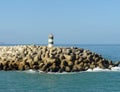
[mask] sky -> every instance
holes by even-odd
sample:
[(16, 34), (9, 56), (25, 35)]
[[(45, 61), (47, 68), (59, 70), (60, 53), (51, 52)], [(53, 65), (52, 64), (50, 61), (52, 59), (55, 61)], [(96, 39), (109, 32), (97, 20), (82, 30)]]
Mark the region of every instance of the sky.
[(120, 44), (120, 0), (0, 0), (0, 43), (11, 44), (47, 44), (48, 39), (48, 35), (52, 33), (54, 36), (54, 43), (57, 44)]

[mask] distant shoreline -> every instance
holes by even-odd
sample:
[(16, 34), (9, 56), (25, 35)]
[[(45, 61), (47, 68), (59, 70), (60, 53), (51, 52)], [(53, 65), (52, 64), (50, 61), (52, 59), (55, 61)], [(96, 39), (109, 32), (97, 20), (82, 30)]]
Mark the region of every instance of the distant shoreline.
[[(56, 46), (120, 46), (120, 44), (53, 44)], [(5, 46), (3, 45), (7, 46), (11, 46), (24, 45), (34, 45), (43, 46), (47, 46), (47, 44), (12, 44), (0, 43), (0, 46)]]

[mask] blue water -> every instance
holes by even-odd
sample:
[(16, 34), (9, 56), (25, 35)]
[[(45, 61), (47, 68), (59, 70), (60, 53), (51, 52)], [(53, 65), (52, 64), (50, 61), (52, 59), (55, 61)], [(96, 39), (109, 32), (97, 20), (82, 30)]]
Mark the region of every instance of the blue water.
[[(112, 71), (96, 72), (87, 72), (73, 73), (55, 74), (47, 74), (35, 72), (36, 73), (32, 72), (32, 73), (28, 71), (23, 72), (19, 71), (7, 71), (9, 72), (4, 71), (0, 71), (0, 92), (120, 92), (120, 71), (115, 71), (117, 72)], [(116, 61), (120, 60), (120, 45), (77, 45), (77, 47), (86, 48), (84, 49), (89, 49), (94, 52), (101, 54), (102, 54), (103, 57)]]

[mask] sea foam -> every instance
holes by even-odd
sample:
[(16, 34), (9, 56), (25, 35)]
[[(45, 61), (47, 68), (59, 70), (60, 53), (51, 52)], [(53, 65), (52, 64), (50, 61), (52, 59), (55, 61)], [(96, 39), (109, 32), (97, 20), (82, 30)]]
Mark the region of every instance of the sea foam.
[(45, 72), (38, 70), (37, 71), (35, 70), (29, 69), (31, 70), (27, 70), (24, 72), (29, 73), (34, 73), (47, 74), (75, 74), (85, 72), (120, 72), (120, 67), (113, 67), (110, 69), (102, 69), (98, 67), (97, 67), (93, 69), (88, 69), (87, 71), (73, 72), (61, 72), (63, 73), (57, 72)]
[(92, 69), (89, 69), (85, 72), (115, 72), (113, 71), (117, 72), (120, 72), (120, 67), (113, 67), (110, 69), (102, 69), (98, 67), (96, 69), (95, 67), (92, 71)]

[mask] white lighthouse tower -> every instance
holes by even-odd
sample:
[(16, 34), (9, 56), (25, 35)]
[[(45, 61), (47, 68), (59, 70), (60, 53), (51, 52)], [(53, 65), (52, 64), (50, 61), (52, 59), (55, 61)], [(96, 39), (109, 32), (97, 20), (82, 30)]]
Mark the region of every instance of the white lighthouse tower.
[(53, 39), (54, 39), (53, 33), (52, 35), (51, 33), (48, 37), (48, 47), (53, 47), (54, 43)]

